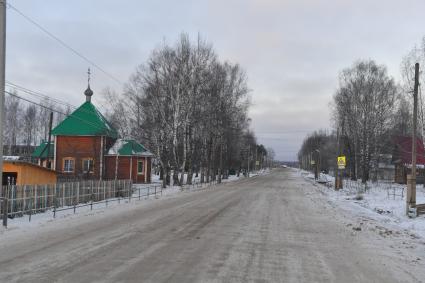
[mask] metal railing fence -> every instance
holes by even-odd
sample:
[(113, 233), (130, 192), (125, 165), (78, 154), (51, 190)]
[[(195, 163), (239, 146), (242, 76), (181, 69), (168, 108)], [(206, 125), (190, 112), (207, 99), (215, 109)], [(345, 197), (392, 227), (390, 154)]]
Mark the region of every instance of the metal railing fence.
[[(39, 185), (27, 185), (21, 186), (15, 185), (3, 186), (0, 198), (0, 216), (3, 220), (3, 225), (7, 227), (7, 218), (22, 217), (27, 214), (30, 222), (33, 214), (41, 213), (52, 210), (54, 218), (61, 211), (72, 210), (76, 213), (77, 208), (90, 206), (91, 211), (94, 205), (103, 204), (107, 205), (111, 202), (131, 201), (131, 199), (140, 199), (152, 196), (158, 197), (163, 195), (163, 187), (159, 184), (154, 184), (146, 186), (133, 186), (132, 180), (112, 180), (102, 181), (86, 180), (88, 181), (69, 182), (53, 184)], [(181, 186), (179, 190), (202, 190), (218, 183), (215, 179), (210, 181), (202, 183), (197, 181)]]
[(132, 194), (132, 180), (117, 180), (99, 181), (89, 180), (91, 181), (84, 181), (39, 185), (10, 185), (2, 187), (2, 195), (0, 205), (0, 209), (3, 219), (8, 217), (12, 218), (26, 215), (30, 215), (51, 210), (56, 211), (74, 208), (84, 205), (90, 204), (111, 198), (125, 198)]

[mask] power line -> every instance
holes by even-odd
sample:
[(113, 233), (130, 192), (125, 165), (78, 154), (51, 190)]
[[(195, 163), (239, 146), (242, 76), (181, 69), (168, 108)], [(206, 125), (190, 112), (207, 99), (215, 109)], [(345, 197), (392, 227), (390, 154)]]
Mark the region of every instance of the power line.
[(101, 67), (92, 60), (85, 56), (81, 53), (69, 45), (64, 41), (49, 31), (34, 20), (9, 3), (6, 5), (13, 10), (38, 28), (56, 41), (64, 47), (93, 66), (107, 76), (116, 82), (122, 85), (124, 85), (120, 80), (113, 75), (108, 72)]
[(46, 99), (53, 102), (67, 106), (68, 106), (71, 108), (77, 108), (76, 106), (69, 103), (65, 101), (54, 98), (40, 92), (34, 91), (22, 86), (16, 84), (6, 80), (6, 84), (10, 87), (17, 89), (30, 95), (32, 95), (42, 99)]
[[(67, 107), (74, 110), (78, 108), (77, 106), (61, 100), (53, 98), (43, 93), (34, 91), (24, 87), (11, 82), (7, 82), (8, 85), (25, 93), (38, 98), (45, 99), (58, 105)], [(90, 114), (91, 112), (87, 110), (83, 109), (80, 109), (80, 111)]]
[(318, 130), (298, 129), (300, 130), (289, 130), (279, 131), (261, 132), (255, 132), (256, 135), (261, 134), (267, 135), (278, 134), (284, 134), (301, 133), (312, 133)]
[(31, 100), (20, 96), (16, 94), (12, 93), (8, 91), (5, 91), (5, 93), (17, 98), (33, 104), (51, 111), (65, 116), (66, 117), (72, 117), (78, 120), (99, 130), (103, 130), (105, 129), (99, 126), (91, 122), (74, 115), (72, 113), (70, 114), (69, 115), (51, 107), (44, 105), (40, 103), (35, 102)]
[(7, 94), (17, 98), (33, 104), (41, 107), (51, 111), (63, 115), (67, 116), (66, 115), (66, 114), (48, 106), (44, 105), (40, 103), (35, 102), (26, 98), (24, 98), (18, 95), (8, 91), (3, 91)]

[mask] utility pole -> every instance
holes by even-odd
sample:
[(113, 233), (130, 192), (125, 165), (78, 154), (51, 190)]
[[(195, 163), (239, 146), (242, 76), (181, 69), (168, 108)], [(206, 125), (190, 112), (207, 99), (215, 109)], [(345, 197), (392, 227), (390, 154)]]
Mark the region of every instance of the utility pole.
[(335, 184), (335, 190), (339, 190), (341, 187), (340, 172), (339, 166), (337, 161), (338, 157), (339, 156), (341, 155), (340, 138), (340, 130), (338, 126), (337, 129), (337, 147), (338, 145), (337, 159), (335, 160), (336, 164)]
[(47, 145), (47, 150), (46, 167), (49, 169), (51, 169), (51, 164), (49, 160), (50, 156), (51, 140), (51, 135), (53, 119), (53, 112), (50, 112), (49, 121), (49, 133)]
[(417, 118), (418, 98), (419, 76), (419, 63), (415, 63), (415, 76), (413, 96), (414, 103), (413, 114), (413, 120), (412, 143), (412, 165), (411, 174), (407, 176), (407, 186), (406, 207), (406, 214), (409, 215), (409, 208), (416, 208), (416, 175), (417, 141)]
[(315, 159), (314, 157), (315, 163), (315, 180), (318, 180), (319, 178), (320, 159), (320, 151), (321, 150), (317, 149), (314, 151), (315, 155)]
[(247, 177), (249, 177), (249, 173), (250, 171), (249, 172), (250, 168), (249, 170), (250, 162), (250, 157), (251, 151), (249, 146), (248, 156), (247, 171)]
[(255, 163), (254, 167), (255, 165), (254, 169), (255, 167), (254, 171), (255, 171), (259, 170), (257, 168), (257, 154), (258, 148), (256, 144), (255, 147), (256, 145), (255, 158)]
[(39, 156), (40, 164), (38, 165), (43, 166), (43, 155), (47, 150), (46, 156), (46, 160), (45, 158), (46, 164), (45, 168), (51, 169), (51, 167), (49, 163), (50, 150), (51, 138), (52, 125), (53, 117), (53, 112), (50, 112), (49, 119), (49, 126), (48, 139), (47, 144), (40, 153)]
[[(5, 83), (5, 60), (6, 38), (6, 0), (2, 0), (4, 1), (0, 1), (0, 41), (1, 39), (0, 46), (0, 174), (2, 181), (0, 188), (0, 198), (3, 194), (2, 190), (3, 186), (3, 136), (4, 114), (4, 105)], [(7, 217), (4, 217), (5, 213), (3, 216), (3, 225), (7, 227)], [(5, 210), (7, 216), (7, 208), (4, 204), (7, 204), (7, 202), (3, 202), (3, 207)]]

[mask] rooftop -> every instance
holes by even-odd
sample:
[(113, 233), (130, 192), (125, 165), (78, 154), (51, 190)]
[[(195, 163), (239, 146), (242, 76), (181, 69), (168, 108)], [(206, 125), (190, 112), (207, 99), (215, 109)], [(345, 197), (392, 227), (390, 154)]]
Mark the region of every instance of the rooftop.
[[(394, 137), (395, 150), (393, 156), (393, 163), (412, 164), (412, 137), (400, 136), (396, 136), (398, 137)], [(425, 165), (425, 152), (423, 142), (418, 136), (416, 139), (416, 146), (417, 150), (416, 159), (418, 165)]]
[(131, 156), (135, 155), (138, 156), (153, 156), (153, 154), (146, 149), (142, 144), (137, 142), (137, 141), (130, 139), (118, 139), (108, 152), (108, 155), (112, 155)]
[(107, 120), (97, 109), (90, 101), (87, 101), (84, 103), (61, 122), (58, 126), (53, 129), (52, 134), (55, 136), (108, 136), (112, 138), (118, 138), (118, 133), (113, 127)]
[(54, 143), (52, 142), (50, 142), (50, 146), (49, 148), (47, 147), (48, 143), (43, 141), (35, 150), (31, 156), (35, 158), (42, 158), (46, 159), (47, 158), (47, 154), (49, 154), (49, 158), (54, 158)]

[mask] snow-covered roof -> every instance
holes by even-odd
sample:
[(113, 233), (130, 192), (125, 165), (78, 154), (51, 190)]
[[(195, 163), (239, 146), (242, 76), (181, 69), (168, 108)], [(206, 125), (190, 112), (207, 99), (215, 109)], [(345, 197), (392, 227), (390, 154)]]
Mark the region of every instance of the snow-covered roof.
[(20, 156), (3, 156), (3, 160), (12, 161), (16, 161), (20, 159)]
[(110, 155), (116, 155), (123, 145), (124, 140), (120, 139), (117, 139), (113, 146), (110, 148), (107, 154)]
[(123, 156), (153, 156), (153, 154), (149, 151), (141, 144), (133, 140), (117, 139), (115, 143), (110, 149), (107, 154), (110, 155), (118, 155), (116, 154)]

